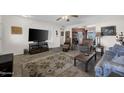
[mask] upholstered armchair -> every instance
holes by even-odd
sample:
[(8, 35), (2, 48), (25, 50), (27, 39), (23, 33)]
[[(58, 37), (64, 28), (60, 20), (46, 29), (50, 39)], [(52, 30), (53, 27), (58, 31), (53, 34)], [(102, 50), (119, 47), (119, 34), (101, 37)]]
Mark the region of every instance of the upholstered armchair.
[(89, 39), (85, 39), (84, 41), (83, 39), (83, 43), (79, 45), (79, 50), (82, 52), (90, 52), (93, 45), (93, 40)]
[(63, 46), (63, 51), (67, 51), (66, 52), (71, 48), (71, 38), (66, 38), (65, 42)]

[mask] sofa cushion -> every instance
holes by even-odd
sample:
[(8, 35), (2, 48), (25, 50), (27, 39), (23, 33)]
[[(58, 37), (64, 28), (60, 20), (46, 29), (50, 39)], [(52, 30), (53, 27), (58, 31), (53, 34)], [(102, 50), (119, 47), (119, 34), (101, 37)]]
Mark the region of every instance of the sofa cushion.
[(108, 55), (112, 57), (113, 59), (116, 55), (116, 52), (108, 50), (105, 52), (105, 55)]
[(124, 66), (124, 56), (122, 56), (112, 59), (112, 62), (119, 64), (123, 64)]
[(105, 51), (105, 53), (100, 61), (103, 63), (106, 62), (110, 62), (111, 61), (113, 57), (110, 55), (108, 55)]
[(111, 50), (115, 52), (122, 51), (124, 51), (124, 46), (116, 44), (115, 44), (113, 48)]
[(118, 51), (118, 57), (123, 56), (124, 56), (124, 51)]
[(124, 46), (116, 44), (112, 47), (110, 48), (109, 49), (109, 50), (114, 52), (115, 53), (119, 56), (124, 56)]

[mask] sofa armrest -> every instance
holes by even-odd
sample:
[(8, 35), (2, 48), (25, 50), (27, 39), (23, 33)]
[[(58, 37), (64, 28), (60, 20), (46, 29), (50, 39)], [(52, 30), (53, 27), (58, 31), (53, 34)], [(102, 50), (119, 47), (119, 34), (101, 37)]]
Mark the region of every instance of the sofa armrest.
[(100, 66), (95, 66), (95, 76), (100, 77), (104, 76), (103, 75), (103, 68)]

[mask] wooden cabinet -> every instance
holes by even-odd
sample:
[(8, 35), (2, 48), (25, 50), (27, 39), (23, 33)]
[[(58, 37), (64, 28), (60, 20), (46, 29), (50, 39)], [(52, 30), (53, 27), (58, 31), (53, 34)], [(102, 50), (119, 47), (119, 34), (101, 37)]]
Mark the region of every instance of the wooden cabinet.
[(13, 72), (13, 54), (7, 54), (3, 55), (0, 55), (0, 76), (3, 77), (8, 77), (12, 76)]
[(45, 52), (49, 50), (48, 45), (49, 44), (45, 42), (43, 43), (37, 43), (29, 44), (29, 53), (32, 54), (40, 53)]
[[(86, 39), (87, 39), (87, 30), (86, 30), (83, 28), (72, 28), (72, 46), (74, 50), (78, 45), (79, 43), (79, 39), (82, 40), (82, 43), (83, 43), (83, 40)], [(80, 38), (78, 35), (78, 33), (82, 33), (82, 37)]]

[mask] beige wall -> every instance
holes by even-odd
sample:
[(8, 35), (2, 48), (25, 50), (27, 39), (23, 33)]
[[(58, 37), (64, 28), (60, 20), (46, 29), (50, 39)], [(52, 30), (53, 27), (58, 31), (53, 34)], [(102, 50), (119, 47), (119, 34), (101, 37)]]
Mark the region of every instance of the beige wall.
[(0, 15), (0, 53), (2, 53), (2, 20)]
[[(3, 31), (3, 53), (7, 53), (22, 54), (24, 49), (26, 49), (24, 48), (28, 49), (29, 41), (28, 43), (28, 38), (29, 28), (33, 28), (42, 29), (49, 30), (48, 40), (49, 42), (48, 44), (50, 48), (55, 47), (59, 47), (60, 45), (60, 32), (58, 36), (56, 36), (56, 30), (58, 30), (60, 28), (59, 25), (49, 23), (41, 21), (31, 20), (33, 19), (26, 18), (19, 16), (4, 16), (2, 17)], [(23, 33), (24, 34), (19, 35), (15, 35), (11, 34), (11, 26), (18, 26), (22, 27)]]
[[(102, 15), (100, 16), (96, 16), (88, 17), (84, 19), (81, 20), (83, 21), (79, 24), (66, 27), (66, 30), (70, 30), (70, 32), (73, 27), (77, 27), (92, 26), (90, 27), (95, 26), (96, 28), (96, 32), (100, 32), (101, 28), (101, 27), (105, 26), (109, 26), (114, 25), (116, 26), (117, 33), (124, 32), (124, 16), (122, 15), (121, 17), (120, 15), (114, 16), (113, 15), (109, 16)], [(117, 43), (115, 39), (115, 36), (106, 36), (102, 37), (102, 43), (106, 48), (109, 47), (113, 46), (116, 42)]]

